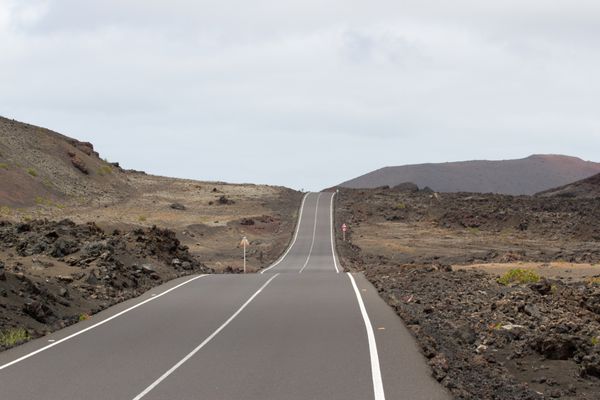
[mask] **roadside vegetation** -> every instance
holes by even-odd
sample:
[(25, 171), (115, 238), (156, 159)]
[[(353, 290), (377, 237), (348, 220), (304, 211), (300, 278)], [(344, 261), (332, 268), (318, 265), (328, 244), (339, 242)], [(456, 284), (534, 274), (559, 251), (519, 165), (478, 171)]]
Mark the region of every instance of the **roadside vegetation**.
[(510, 270), (498, 279), (498, 283), (505, 285), (514, 284), (524, 284), (535, 283), (540, 281), (540, 276), (536, 273), (534, 271), (517, 268)]
[(15, 345), (26, 341), (30, 339), (30, 335), (25, 329), (21, 328), (12, 328), (4, 331), (0, 331), (0, 346), (11, 347)]

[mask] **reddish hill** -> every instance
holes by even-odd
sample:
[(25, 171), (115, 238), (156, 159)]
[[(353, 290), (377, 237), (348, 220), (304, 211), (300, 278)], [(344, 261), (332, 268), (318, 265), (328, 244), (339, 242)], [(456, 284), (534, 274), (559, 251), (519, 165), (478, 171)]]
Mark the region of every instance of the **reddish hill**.
[(413, 182), (421, 188), (428, 187), (439, 192), (465, 192), (494, 193), (514, 195), (532, 195), (539, 192), (571, 183), (591, 176), (600, 173), (600, 163), (585, 161), (578, 158), (561, 155), (533, 155), (523, 159), (495, 161), (472, 161), (411, 165), (383, 168), (345, 182), (338, 186), (350, 188), (373, 188), (387, 185), (391, 187), (407, 182)]
[(578, 198), (600, 198), (600, 173), (589, 178), (563, 186), (539, 193), (538, 196), (545, 197), (557, 196), (561, 197)]

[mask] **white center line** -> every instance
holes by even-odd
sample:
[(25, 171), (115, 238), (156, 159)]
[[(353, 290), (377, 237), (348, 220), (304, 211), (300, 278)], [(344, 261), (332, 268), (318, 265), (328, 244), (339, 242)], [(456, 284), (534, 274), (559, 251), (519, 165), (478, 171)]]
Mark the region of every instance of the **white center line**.
[(275, 267), (283, 261), (293, 247), (297, 239), (300, 228), (305, 202), (309, 194), (308, 192), (303, 198), (301, 205), (295, 233), (294, 237), (290, 245), (282, 256), (273, 264), (267, 268), (261, 271), (260, 274), (264, 273)]
[(354, 289), (362, 316), (364, 321), (368, 339), (369, 348), (371, 363), (372, 378), (374, 390), (374, 400), (385, 400), (385, 397), (381, 373), (376, 341), (373, 328), (361, 295), (353, 276), (349, 273), (347, 273)]
[(254, 299), (268, 284), (280, 274), (278, 273), (273, 276), (250, 297), (234, 314), (217, 329), (198, 346), (181, 360), (166, 372), (143, 391), (132, 400), (137, 400), (141, 399), (155, 388), (168, 377), (198, 352), (216, 336), (240, 314)]
[(319, 193), (318, 197), (317, 198), (315, 214), (314, 219), (314, 223), (312, 241), (309, 252), (308, 256), (305, 263), (301, 269), (300, 269), (299, 273), (302, 273), (303, 271), (307, 266), (309, 262), (314, 246), (315, 242), (316, 232), (318, 217), (318, 211), (319, 201), (322, 193)]

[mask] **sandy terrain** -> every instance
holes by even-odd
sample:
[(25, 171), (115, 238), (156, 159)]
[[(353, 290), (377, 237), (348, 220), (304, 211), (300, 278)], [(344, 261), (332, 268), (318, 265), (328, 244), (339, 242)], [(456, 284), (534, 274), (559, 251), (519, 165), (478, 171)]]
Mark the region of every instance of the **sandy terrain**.
[[(219, 270), (241, 268), (242, 263), (239, 242), (246, 235), (251, 243), (248, 255), (248, 266), (250, 270), (256, 270), (274, 261), (282, 252), (291, 238), (302, 194), (282, 187), (251, 185), (241, 185), (183, 180), (153, 176), (140, 173), (127, 173), (128, 184), (134, 189), (126, 199), (100, 199), (80, 198), (60, 204), (49, 202), (40, 202), (34, 206), (14, 208), (4, 218), (13, 221), (25, 221), (33, 219), (44, 219), (57, 220), (68, 218), (78, 223), (93, 222), (106, 230), (158, 226), (174, 230), (183, 244), (189, 246), (191, 252), (209, 266)], [(173, 209), (174, 204), (182, 205), (184, 209)]]

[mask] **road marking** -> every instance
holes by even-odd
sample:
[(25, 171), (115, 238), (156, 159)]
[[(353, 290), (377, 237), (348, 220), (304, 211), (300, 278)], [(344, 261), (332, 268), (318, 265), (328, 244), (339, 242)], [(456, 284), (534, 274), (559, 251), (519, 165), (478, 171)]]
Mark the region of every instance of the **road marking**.
[(16, 364), (53, 347), (102, 325), (112, 320), (149, 302), (156, 300), (166, 294), (206, 275), (199, 275), (173, 287), (155, 296), (145, 300), (95, 324), (72, 334), (62, 339), (55, 341), (48, 345), (21, 357), (6, 364), (0, 366), (0, 371), (11, 366)]
[(318, 211), (319, 201), (322, 193), (319, 193), (319, 194), (317, 198), (315, 214), (313, 232), (312, 241), (309, 252), (308, 256), (305, 263), (301, 269), (300, 269), (299, 273), (302, 273), (305, 268), (306, 268), (308, 264), (314, 247), (316, 235), (316, 231), (318, 219), (317, 217), (318, 215)]
[(273, 276), (252, 295), (233, 315), (218, 328), (198, 346), (170, 369), (166, 372), (132, 400), (137, 400), (141, 399), (159, 385), (163, 381), (197, 353), (215, 337), (243, 311), (265, 287), (269, 285), (271, 281), (275, 279), (280, 274), (278, 273)]
[(306, 193), (303, 199), (301, 204), (299, 216), (295, 233), (292, 242), (286, 251), (274, 264), (267, 268), (261, 271), (260, 274), (262, 274), (273, 268), (282, 262), (293, 247), (297, 239), (299, 233), (305, 202), (307, 198), (310, 193)]
[(362, 298), (353, 276), (349, 273), (347, 273), (354, 289), (362, 316), (364, 321), (367, 334), (370, 354), (371, 364), (372, 378), (374, 390), (374, 400), (385, 400), (385, 397), (380, 367), (379, 359), (375, 337), (373, 329)]
[(330, 230), (331, 238), (331, 242), (332, 252), (336, 273), (339, 273), (340, 271), (338, 267), (336, 255), (335, 244), (334, 245), (335, 239), (335, 235), (334, 214), (334, 198), (336, 195), (336, 193), (334, 193), (331, 198), (330, 211), (330, 218), (331, 232)]

